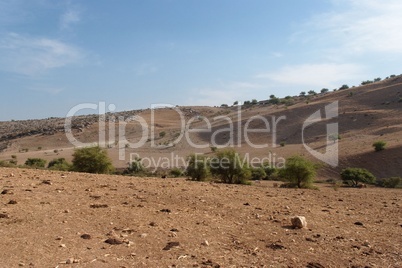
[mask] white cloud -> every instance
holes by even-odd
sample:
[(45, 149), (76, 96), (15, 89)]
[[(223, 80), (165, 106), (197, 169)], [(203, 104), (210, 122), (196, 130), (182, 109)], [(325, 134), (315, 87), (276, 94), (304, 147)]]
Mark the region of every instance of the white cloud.
[(324, 87), (324, 86), (331, 87), (336, 87), (345, 81), (360, 79), (363, 77), (362, 74), (363, 69), (361, 66), (354, 64), (339, 64), (329, 63), (327, 64), (309, 64), (286, 66), (276, 71), (256, 75), (255, 78), (266, 79), (270, 80), (272, 82), (278, 83), (282, 85), (296, 85), (301, 86)]
[(385, 1), (377, 0), (333, 0), (334, 6), (333, 11), (316, 16), (306, 23), (301, 31), (297, 33), (293, 36), (293, 40), (301, 38), (303, 42), (312, 43), (320, 45), (325, 44), (331, 53), (338, 56), (342, 55), (347, 56), (358, 54), (377, 52), (382, 53), (402, 53), (402, 36), (400, 32), (402, 28), (402, 2), (399, 0), (389, 0)]
[(81, 20), (81, 12), (77, 9), (69, 9), (61, 16), (60, 21), (60, 28), (64, 30), (67, 29), (69, 29), (71, 26), (72, 25), (80, 22)]
[(33, 37), (24, 36), (14, 33), (10, 33), (1, 38), (0, 39), (0, 70), (7, 71), (27, 75), (34, 75), (49, 70), (66, 66), (67, 65), (79, 62), (84, 57), (82, 52), (78, 48), (54, 39)]

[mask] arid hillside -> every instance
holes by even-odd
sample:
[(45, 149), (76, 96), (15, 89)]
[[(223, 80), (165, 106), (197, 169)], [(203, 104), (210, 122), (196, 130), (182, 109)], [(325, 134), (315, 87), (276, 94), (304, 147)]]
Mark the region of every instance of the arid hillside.
[[(86, 146), (97, 143), (104, 132), (104, 143), (117, 168), (125, 168), (133, 156), (152, 159), (149, 166), (154, 167), (158, 159), (165, 157), (185, 157), (191, 153), (211, 154), (211, 147), (214, 143), (224, 146), (233, 146), (240, 154), (273, 161), (296, 154), (301, 154), (317, 162), (323, 163), (308, 152), (306, 148), (322, 153), (326, 153), (326, 144), (337, 143), (339, 152), (339, 166), (333, 167), (324, 164), (320, 171), (320, 178), (337, 178), (340, 170), (346, 167), (360, 167), (367, 168), (378, 177), (401, 176), (402, 172), (402, 84), (402, 76), (398, 76), (375, 83), (306, 97), (290, 97), (282, 104), (272, 104), (267, 101), (261, 101), (254, 105), (222, 107), (181, 107), (139, 110), (106, 115), (99, 120), (98, 115), (72, 117), (71, 132), (65, 132), (65, 118), (54, 118), (43, 120), (0, 122), (0, 139), (1, 147), (0, 160), (10, 160), (14, 155), (19, 164), (23, 164), (27, 158), (38, 157), (49, 161), (60, 156), (70, 160), (76, 144), (72, 144), (67, 137), (67, 133), (79, 142), (78, 146)], [(334, 102), (338, 104), (338, 117), (326, 118), (325, 108)], [(386, 151), (374, 152), (372, 143), (379, 140), (387, 142)], [(339, 134), (335, 140), (331, 140), (332, 133), (328, 133), (327, 128), (328, 124), (338, 124)], [(313, 113), (322, 118), (305, 128), (302, 127)], [(245, 131), (249, 129), (259, 129), (264, 131), (257, 132)], [(98, 122), (105, 121), (104, 126)], [(304, 145), (302, 138), (302, 132), (304, 136)], [(179, 161), (179, 167), (184, 164)]]

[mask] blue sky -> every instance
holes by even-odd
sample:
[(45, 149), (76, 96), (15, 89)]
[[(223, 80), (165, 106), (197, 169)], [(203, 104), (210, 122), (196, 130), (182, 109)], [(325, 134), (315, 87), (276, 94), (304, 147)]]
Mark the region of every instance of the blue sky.
[(0, 81), (1, 95), (0, 120), (44, 118), (55, 116), (64, 117), (73, 106), (82, 103), (96, 103), (103, 101), (116, 106), (118, 111), (150, 107), (151, 103), (163, 103), (183, 105), (217, 105), (253, 99), (266, 99), (272, 94), (282, 97), (289, 95), (298, 95), (301, 91), (339, 88), (343, 84), (358, 85), (361, 81), (401, 73), (400, 63), (402, 54), (402, 2), (398, 0), (297, 0), (279, 1), (257, 0), (155, 0), (140, 1), (134, 0), (109, 1), (0, 0)]

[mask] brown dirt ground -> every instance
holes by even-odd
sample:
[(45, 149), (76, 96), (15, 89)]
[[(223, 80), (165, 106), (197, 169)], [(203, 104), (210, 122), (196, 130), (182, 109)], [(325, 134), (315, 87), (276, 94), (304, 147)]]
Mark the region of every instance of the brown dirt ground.
[[(325, 184), (317, 184), (320, 190), (303, 190), (274, 188), (272, 182), (255, 183), (250, 186), (243, 186), (193, 182), (180, 179), (141, 178), (0, 168), (0, 237), (0, 267), (237, 267), (402, 267), (402, 199), (401, 190), (370, 188), (359, 189), (341, 188), (337, 190)], [(291, 229), (290, 218), (296, 215), (306, 216), (308, 229)], [(123, 244), (113, 245), (104, 243), (110, 237)], [(82, 238), (82, 234), (88, 234), (87, 239)], [(65, 264), (75, 260), (79, 263)]]

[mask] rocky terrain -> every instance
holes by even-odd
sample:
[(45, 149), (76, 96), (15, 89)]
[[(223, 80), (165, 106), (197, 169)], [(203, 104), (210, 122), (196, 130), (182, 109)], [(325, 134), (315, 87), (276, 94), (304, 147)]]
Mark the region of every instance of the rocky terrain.
[[(193, 182), (179, 179), (140, 178), (106, 175), (98, 175), (19, 169), (0, 168), (0, 249), (1, 267), (238, 267), (308, 267), (312, 268), (331, 267), (402, 267), (402, 198), (400, 190), (373, 188), (335, 188), (326, 184), (317, 184), (319, 190), (301, 190), (277, 188), (273, 182), (263, 182), (245, 186)], [(295, 216), (305, 216), (307, 223), (307, 228), (293, 229), (290, 219)]]

